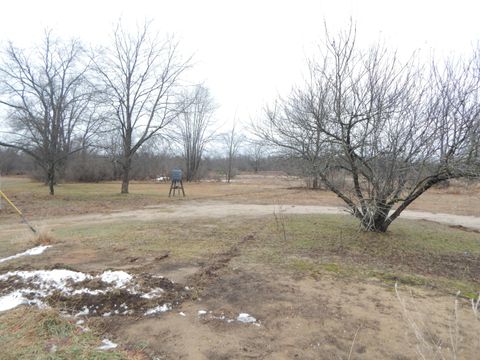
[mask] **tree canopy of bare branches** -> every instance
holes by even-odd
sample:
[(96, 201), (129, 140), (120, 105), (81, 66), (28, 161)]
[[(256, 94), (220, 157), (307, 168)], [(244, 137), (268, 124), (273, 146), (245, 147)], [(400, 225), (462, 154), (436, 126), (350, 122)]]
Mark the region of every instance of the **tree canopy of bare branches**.
[(185, 180), (190, 181), (197, 179), (199, 168), (206, 145), (213, 140), (214, 132), (211, 128), (213, 120), (213, 114), (215, 110), (215, 105), (208, 89), (202, 85), (197, 85), (192, 92), (185, 92), (182, 97), (183, 105), (183, 110), (174, 125), (175, 127), (173, 131), (175, 141), (182, 149), (182, 154), (185, 161)]
[[(402, 63), (396, 55), (379, 45), (367, 50), (358, 49), (355, 28), (351, 28), (334, 38), (328, 36), (321, 58), (310, 61), (310, 77), (304, 86), (295, 89), (288, 98), (279, 99), (275, 106), (267, 109), (265, 119), (256, 129), (260, 138), (284, 152), (309, 162), (313, 171), (327, 187), (343, 200), (365, 230), (383, 232), (416, 199), (435, 184), (452, 178), (478, 176), (478, 158), (474, 154), (478, 146), (478, 131), (480, 110), (479, 93), (479, 72), (474, 60), (454, 60), (439, 64), (432, 62), (431, 66), (418, 66), (414, 58)], [(342, 176), (346, 176), (346, 181), (338, 181)]]
[(121, 192), (128, 193), (131, 166), (134, 155), (147, 141), (160, 134), (160, 131), (173, 121), (181, 111), (181, 104), (178, 98), (181, 76), (188, 67), (189, 60), (183, 61), (179, 55), (178, 44), (170, 37), (163, 39), (150, 33), (150, 25), (146, 24), (134, 34), (129, 33), (119, 24), (114, 32), (112, 45), (104, 50), (103, 56), (93, 60), (98, 77), (102, 84), (106, 103), (109, 109), (108, 113), (111, 118), (114, 131), (120, 134), (122, 141), (122, 152), (121, 165), (123, 170)]
[(11, 42), (5, 49), (0, 67), (0, 104), (7, 114), (7, 122), (3, 125), (9, 129), (2, 134), (0, 145), (20, 150), (31, 156), (44, 171), (51, 195), (53, 195), (58, 170), (71, 154), (80, 150), (86, 145), (96, 122), (92, 105), (93, 92), (85, 77), (90, 67), (84, 60), (84, 52), (80, 43), (75, 40), (64, 42), (53, 37), (51, 33), (47, 32), (41, 46), (31, 51), (16, 48)]

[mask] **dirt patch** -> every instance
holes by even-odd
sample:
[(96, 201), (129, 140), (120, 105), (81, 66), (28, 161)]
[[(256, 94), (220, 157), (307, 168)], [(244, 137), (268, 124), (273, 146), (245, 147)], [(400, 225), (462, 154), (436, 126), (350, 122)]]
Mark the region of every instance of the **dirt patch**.
[[(135, 275), (136, 285), (134, 291), (126, 289), (117, 289), (103, 294), (93, 295), (86, 293), (73, 296), (66, 296), (60, 292), (57, 292), (48, 297), (46, 300), (49, 305), (66, 311), (86, 311), (87, 308), (91, 315), (111, 316), (120, 314), (141, 316), (146, 315), (153, 315), (173, 309), (190, 297), (191, 292), (182, 285), (174, 283), (169, 279), (144, 273)], [(93, 281), (82, 283), (77, 284), (77, 288), (103, 289), (99, 281)]]
[(188, 283), (194, 286), (199, 289), (201, 289), (208, 285), (210, 282), (219, 277), (221, 273), (233, 258), (240, 255), (240, 248), (247, 243), (255, 239), (255, 234), (250, 234), (243, 237), (242, 240), (235, 244), (229, 249), (225, 252), (212, 256), (202, 268), (190, 277), (188, 279)]
[(469, 228), (461, 225), (451, 225), (448, 227), (455, 229), (462, 230), (462, 231), (478, 233), (480, 234), (480, 230), (476, 229)]
[[(108, 319), (116, 337), (127, 343), (145, 342), (151, 351), (151, 355), (164, 359), (318, 359), (348, 358), (356, 332), (357, 336), (352, 350), (354, 359), (409, 359), (418, 357), (415, 351), (415, 338), (409, 326), (402, 317), (402, 309), (394, 294), (392, 289), (372, 283), (356, 283), (335, 279), (294, 278), (264, 267), (248, 269), (223, 270), (221, 277), (214, 278), (205, 288), (201, 300), (183, 302), (177, 310), (167, 313), (160, 318), (142, 319), (132, 322), (119, 318)], [(436, 294), (430, 291), (416, 291), (411, 306), (412, 315), (428, 328), (429, 334), (442, 341), (442, 348), (447, 354), (450, 350), (449, 333), (452, 318), (453, 298)], [(475, 357), (475, 334), (467, 332), (471, 319), (469, 304), (461, 302), (458, 307), (462, 341), (458, 348), (464, 359)], [(247, 312), (257, 319), (258, 325), (224, 321), (233, 318), (240, 312)], [(408, 299), (412, 296), (405, 290), (403, 294)], [(205, 311), (206, 315), (199, 315), (199, 311)]]

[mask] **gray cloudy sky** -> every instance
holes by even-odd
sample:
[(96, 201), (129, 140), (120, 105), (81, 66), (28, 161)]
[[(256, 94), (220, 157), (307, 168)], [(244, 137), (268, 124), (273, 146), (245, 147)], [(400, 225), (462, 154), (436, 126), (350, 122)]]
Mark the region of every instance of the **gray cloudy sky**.
[(273, 99), (277, 93), (285, 93), (294, 82), (299, 80), (307, 57), (314, 52), (315, 45), (322, 39), (324, 19), (332, 31), (346, 26), (351, 16), (356, 23), (360, 43), (366, 44), (382, 39), (390, 46), (405, 54), (421, 48), (429, 52), (434, 48), (437, 55), (468, 52), (480, 38), (480, 28), (477, 17), (480, 12), (480, 1), (470, 0), (445, 1), (439, 0), (320, 0), (316, 1), (300, 0), (283, 1), (279, 0), (202, 0), (153, 1), (143, 0), (87, 0), (79, 1), (57, 0), (19, 0), (13, 1), (3, 1), (0, 16), (0, 42), (11, 40), (21, 46), (28, 46), (41, 39), (43, 29), (50, 28), (63, 37), (75, 36), (92, 45), (105, 44), (108, 40), (114, 24), (121, 17), (130, 27), (147, 19), (154, 20), (155, 27), (162, 32), (174, 33), (180, 41), (185, 54), (194, 54), (195, 69), (189, 74), (194, 81), (206, 81), (220, 107), (217, 118), (222, 121), (229, 121), (237, 111), (238, 118), (247, 120), (259, 113), (263, 104)]

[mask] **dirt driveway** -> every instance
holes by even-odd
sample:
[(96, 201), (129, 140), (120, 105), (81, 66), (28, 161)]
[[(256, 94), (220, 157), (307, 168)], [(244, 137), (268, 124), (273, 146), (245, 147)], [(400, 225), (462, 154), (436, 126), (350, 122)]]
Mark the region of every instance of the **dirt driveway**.
[[(40, 228), (49, 228), (62, 225), (69, 225), (87, 223), (93, 224), (104, 223), (109, 223), (126, 220), (142, 221), (195, 218), (222, 218), (230, 216), (243, 217), (256, 217), (270, 215), (275, 213), (294, 214), (347, 214), (346, 208), (330, 206), (292, 205), (277, 205), (243, 204), (215, 201), (189, 201), (184, 203), (180, 202), (173, 204), (167, 204), (155, 206), (150, 206), (137, 210), (118, 211), (107, 213), (95, 213), (82, 215), (66, 216), (36, 220), (31, 222)], [(476, 230), (480, 230), (480, 217), (406, 210), (400, 215), (403, 219), (432, 221), (454, 226)], [(6, 231), (18, 228), (18, 223), (4, 224), (0, 225), (0, 231)]]

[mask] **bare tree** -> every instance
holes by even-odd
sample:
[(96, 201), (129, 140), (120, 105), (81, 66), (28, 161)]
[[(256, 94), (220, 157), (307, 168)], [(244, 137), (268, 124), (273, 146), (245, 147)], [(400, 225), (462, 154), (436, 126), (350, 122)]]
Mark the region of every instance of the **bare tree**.
[[(360, 51), (355, 45), (355, 32), (353, 28), (334, 39), (327, 36), (326, 51), (320, 60), (310, 62), (310, 78), (305, 87), (297, 89), (286, 99), (281, 99), (273, 109), (267, 109), (266, 121), (257, 128), (260, 137), (280, 149), (312, 163), (315, 172), (326, 186), (344, 201), (353, 215), (359, 219), (364, 230), (383, 232), (416, 199), (435, 184), (448, 179), (467, 176), (478, 176), (478, 164), (474, 164), (469, 155), (480, 114), (479, 91), (479, 80), (472, 62), (448, 62), (441, 67), (433, 64), (431, 69), (418, 67), (413, 60), (404, 63), (379, 45), (367, 51)], [(347, 174), (350, 181), (342, 182), (335, 181), (342, 174)]]
[(251, 140), (248, 145), (247, 155), (250, 163), (255, 173), (257, 173), (260, 169), (261, 162), (265, 152), (265, 147), (263, 143), (261, 141)]
[(63, 167), (69, 155), (82, 149), (87, 144), (96, 120), (92, 103), (93, 91), (85, 78), (90, 66), (84, 62), (84, 52), (79, 41), (62, 42), (47, 32), (41, 46), (30, 52), (16, 48), (11, 42), (5, 50), (0, 68), (0, 103), (7, 111), (7, 125), (9, 129), (3, 133), (0, 145), (20, 150), (31, 156), (44, 171), (50, 194), (54, 195), (54, 188), (59, 168)]
[(212, 116), (215, 110), (215, 105), (208, 89), (202, 85), (198, 85), (191, 93), (185, 92), (183, 95), (183, 110), (175, 124), (174, 135), (175, 141), (181, 146), (186, 169), (185, 178), (188, 182), (196, 179), (204, 151), (207, 144), (213, 140), (214, 132), (211, 128), (213, 120)]
[(241, 145), (245, 140), (244, 135), (239, 132), (236, 126), (236, 122), (234, 122), (231, 130), (227, 133), (223, 135), (223, 140), (225, 145), (227, 149), (226, 170), (226, 180), (229, 184), (233, 175), (233, 166), (236, 155), (237, 155)]
[(99, 59), (94, 59), (95, 67), (100, 79), (104, 86), (105, 102), (109, 107), (110, 116), (114, 119), (113, 123), (115, 131), (120, 134), (122, 141), (122, 153), (121, 164), (123, 172), (122, 177), (121, 193), (128, 193), (132, 161), (135, 154), (146, 142), (156, 136), (179, 115), (181, 104), (177, 103), (180, 83), (180, 77), (188, 67), (189, 60), (183, 62), (178, 53), (178, 44), (171, 37), (161, 40), (158, 35), (152, 36), (149, 31), (150, 25), (146, 24), (134, 34), (130, 34), (119, 24), (114, 32), (112, 46), (104, 50), (104, 56)]

